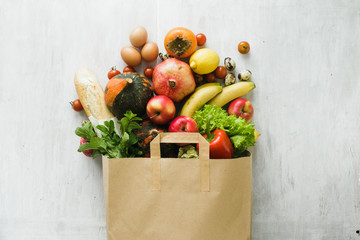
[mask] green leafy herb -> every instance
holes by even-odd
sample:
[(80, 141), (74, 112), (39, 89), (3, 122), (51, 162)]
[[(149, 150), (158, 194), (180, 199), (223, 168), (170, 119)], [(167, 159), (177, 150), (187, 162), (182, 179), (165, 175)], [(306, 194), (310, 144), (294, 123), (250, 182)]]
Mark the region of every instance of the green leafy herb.
[(85, 140), (90, 141), (91, 138), (96, 137), (96, 134), (94, 130), (93, 129), (92, 125), (90, 121), (88, 121), (82, 126), (84, 127), (78, 127), (75, 132), (75, 134), (79, 136), (84, 138)]
[(98, 137), (95, 132), (91, 123), (92, 122), (87, 122), (83, 127), (79, 127), (75, 130), (75, 134), (83, 138), (89, 142), (82, 144), (77, 151), (81, 152), (89, 149), (93, 149), (93, 156), (94, 158), (102, 154), (104, 156), (111, 158), (126, 158), (137, 157), (142, 155), (141, 146), (136, 135), (132, 130), (141, 128), (141, 125), (137, 122), (143, 120), (135, 114), (130, 111), (127, 111), (122, 119), (118, 122), (120, 126), (121, 138), (115, 131), (115, 125), (113, 120), (107, 121), (104, 122), (104, 125), (98, 125), (95, 127), (101, 131), (101, 137)]
[[(224, 130), (227, 133), (231, 140), (234, 147), (234, 157), (238, 157), (249, 147), (255, 145), (255, 141), (254, 130), (255, 132), (254, 124), (250, 123), (246, 123), (245, 119), (238, 118), (234, 115), (229, 115), (224, 109), (217, 107), (213, 105), (204, 105), (201, 109), (195, 112), (192, 118), (197, 122), (198, 127), (201, 134), (205, 134), (208, 126), (210, 132), (216, 129)], [(213, 116), (209, 119), (208, 116)]]

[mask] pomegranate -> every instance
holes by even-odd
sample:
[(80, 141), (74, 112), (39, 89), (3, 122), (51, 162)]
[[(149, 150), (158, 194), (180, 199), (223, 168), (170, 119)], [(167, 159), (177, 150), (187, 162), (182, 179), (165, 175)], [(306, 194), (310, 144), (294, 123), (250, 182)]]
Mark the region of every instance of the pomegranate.
[(179, 102), (185, 97), (191, 93), (195, 90), (196, 85), (190, 66), (184, 62), (174, 58), (170, 58), (157, 65), (153, 73), (153, 86), (154, 92), (158, 95), (164, 95), (170, 98), (175, 102)]

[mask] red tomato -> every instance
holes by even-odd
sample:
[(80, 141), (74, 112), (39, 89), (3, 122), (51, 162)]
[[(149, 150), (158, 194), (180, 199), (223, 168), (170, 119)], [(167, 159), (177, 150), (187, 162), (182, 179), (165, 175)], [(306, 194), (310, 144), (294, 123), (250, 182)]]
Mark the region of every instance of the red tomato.
[(194, 74), (194, 77), (196, 84), (199, 84), (203, 82), (204, 78), (204, 76), (199, 74)]
[(108, 73), (108, 78), (109, 80), (113, 77), (119, 74), (121, 74), (121, 72), (117, 70), (115, 66), (114, 65)]
[(206, 42), (206, 36), (204, 34), (200, 33), (196, 35), (197, 43), (198, 46), (203, 46)]
[(238, 51), (242, 54), (247, 54), (250, 50), (250, 46), (248, 42), (244, 41), (243, 41), (239, 43), (238, 46)]
[(128, 72), (136, 72), (136, 71), (133, 67), (129, 66), (127, 66), (123, 69), (123, 73)]
[(79, 99), (77, 99), (69, 103), (71, 104), (73, 109), (78, 112), (83, 110), (83, 107)]
[(215, 81), (215, 75), (212, 73), (208, 73), (210, 74), (206, 74), (205, 77), (205, 81), (210, 83)]
[(144, 69), (144, 75), (148, 78), (152, 78), (153, 73), (154, 69), (152, 67), (148, 67)]
[(215, 74), (216, 78), (222, 79), (225, 78), (225, 77), (227, 73), (227, 71), (225, 67), (223, 66), (218, 66), (215, 71)]

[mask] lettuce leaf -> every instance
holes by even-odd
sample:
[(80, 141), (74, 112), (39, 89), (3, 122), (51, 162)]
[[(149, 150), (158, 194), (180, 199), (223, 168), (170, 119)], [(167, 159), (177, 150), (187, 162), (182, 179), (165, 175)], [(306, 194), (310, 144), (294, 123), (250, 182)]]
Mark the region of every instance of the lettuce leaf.
[(227, 133), (234, 147), (234, 157), (238, 157), (246, 150), (251, 146), (255, 145), (255, 138), (254, 133), (255, 129), (253, 123), (247, 123), (243, 118), (238, 118), (234, 115), (229, 115), (224, 109), (211, 105), (205, 104), (200, 110), (196, 111), (192, 117), (196, 121), (200, 133), (205, 134), (207, 124), (207, 120), (208, 116), (212, 116), (209, 123), (210, 131), (217, 129), (221, 129)]

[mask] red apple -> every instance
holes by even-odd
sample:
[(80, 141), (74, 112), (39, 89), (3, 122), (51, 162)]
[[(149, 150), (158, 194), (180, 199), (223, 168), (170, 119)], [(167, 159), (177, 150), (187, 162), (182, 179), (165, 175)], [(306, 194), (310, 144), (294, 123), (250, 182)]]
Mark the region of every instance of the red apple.
[[(170, 125), (168, 129), (169, 132), (198, 132), (198, 129), (197, 124), (193, 118), (186, 116), (179, 116), (173, 120)], [(184, 146), (190, 144), (188, 143), (177, 143), (178, 146)]]
[(163, 95), (159, 95), (149, 99), (151, 100), (147, 103), (146, 110), (147, 114), (151, 121), (156, 124), (161, 125), (168, 123), (174, 116), (176, 112), (176, 109), (174, 103), (169, 97)]
[(236, 115), (236, 117), (240, 117), (246, 120), (247, 123), (251, 121), (254, 113), (254, 110), (252, 105), (250, 101), (246, 99), (242, 98), (238, 98), (231, 102), (228, 108), (228, 114), (231, 115)]
[(171, 132), (198, 132), (198, 129), (197, 124), (193, 118), (186, 116), (179, 116), (173, 120), (170, 125), (168, 131)]

